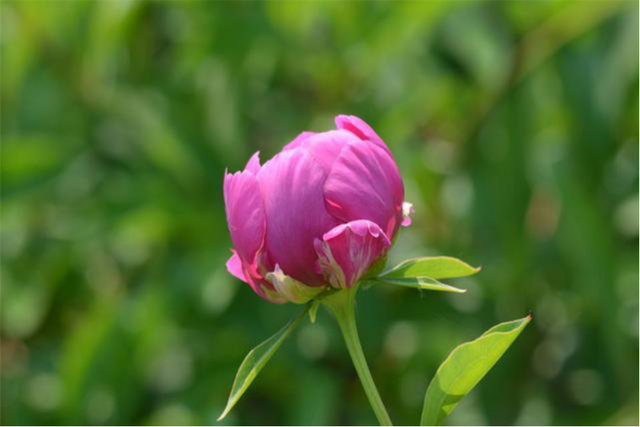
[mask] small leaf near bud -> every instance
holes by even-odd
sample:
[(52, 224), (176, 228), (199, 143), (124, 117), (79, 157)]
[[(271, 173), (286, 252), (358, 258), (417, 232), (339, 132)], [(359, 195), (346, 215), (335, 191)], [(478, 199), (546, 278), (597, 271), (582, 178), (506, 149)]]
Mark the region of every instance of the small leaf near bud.
[(267, 273), (266, 278), (268, 280), (273, 284), (279, 294), (292, 303), (301, 304), (306, 303), (314, 298), (326, 289), (323, 287), (314, 287), (308, 286), (301, 282), (285, 274), (277, 264), (275, 269), (272, 273)]

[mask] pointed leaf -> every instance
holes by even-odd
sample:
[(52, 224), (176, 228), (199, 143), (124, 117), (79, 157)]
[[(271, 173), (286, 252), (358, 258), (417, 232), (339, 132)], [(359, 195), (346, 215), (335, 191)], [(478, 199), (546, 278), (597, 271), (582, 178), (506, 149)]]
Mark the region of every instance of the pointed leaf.
[(480, 268), (476, 268), (458, 259), (444, 256), (426, 257), (412, 259), (404, 261), (392, 269), (380, 275), (379, 277), (390, 278), (419, 277), (427, 277), (435, 279), (452, 278), (462, 277), (472, 275), (480, 271)]
[(313, 300), (310, 304), (309, 313), (310, 321), (312, 324), (316, 322), (317, 312), (320, 304), (317, 300)]
[(249, 352), (238, 369), (227, 404), (223, 412), (218, 419), (218, 421), (222, 420), (232, 409), (262, 369), (280, 346), (296, 327), (302, 318), (306, 315), (309, 310), (308, 304), (303, 311), (297, 317), (293, 319), (275, 334)]
[(463, 344), (454, 349), (438, 370), (431, 382), (426, 393), (421, 420), (421, 425), (439, 425), (444, 418), (452, 412), (462, 398), (471, 391), (500, 358), (530, 321), (530, 315), (525, 318), (497, 325), (490, 329), (477, 339)]
[(395, 278), (379, 277), (374, 279), (370, 279), (369, 281), (374, 283), (410, 287), (425, 290), (459, 293), (465, 293), (467, 290), (458, 288), (442, 283), (435, 279), (428, 277), (417, 277)]

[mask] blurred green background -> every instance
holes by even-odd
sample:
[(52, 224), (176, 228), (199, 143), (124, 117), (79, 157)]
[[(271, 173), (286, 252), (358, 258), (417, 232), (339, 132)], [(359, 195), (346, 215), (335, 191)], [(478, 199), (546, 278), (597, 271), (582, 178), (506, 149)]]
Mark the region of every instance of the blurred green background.
[[(534, 321), (496, 367), (446, 422), (453, 424), (637, 424), (639, 395), (638, 292), (638, 2), (596, 1), (558, 2), (246, 2), (2, 1), (1, 10), (2, 187), (1, 192), (1, 423), (6, 424), (213, 424), (224, 406), (236, 370), (247, 352), (282, 326), (301, 307), (268, 304), (227, 273), (223, 264), (231, 252), (222, 197), (223, 171), (240, 169), (256, 149), (267, 160), (300, 131), (332, 129), (335, 114), (355, 114), (370, 122), (394, 152), (405, 180), (407, 197), (416, 207), (414, 226), (401, 232), (389, 263), (415, 255), (452, 255), (484, 268), (473, 279), (451, 281), (470, 290), (465, 295), (422, 294), (406, 289), (377, 288), (359, 292), (358, 316), (365, 353), (393, 420), (400, 424), (417, 424), (427, 383), (451, 349), (499, 322), (518, 318), (533, 310)], [(367, 424), (376, 423), (332, 318), (322, 311), (315, 326), (305, 322), (279, 351), (225, 422), (229, 424)]]

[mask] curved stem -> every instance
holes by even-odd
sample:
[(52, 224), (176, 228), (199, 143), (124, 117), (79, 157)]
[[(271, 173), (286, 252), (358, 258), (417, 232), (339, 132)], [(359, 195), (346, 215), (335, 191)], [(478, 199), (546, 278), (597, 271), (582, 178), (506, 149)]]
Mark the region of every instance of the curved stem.
[(369, 401), (380, 425), (387, 426), (393, 425), (380, 396), (374, 382), (369, 369), (360, 343), (355, 320), (354, 299), (357, 288), (353, 287), (335, 292), (322, 299), (321, 302), (327, 305), (336, 318), (344, 338), (348, 350), (356, 370)]

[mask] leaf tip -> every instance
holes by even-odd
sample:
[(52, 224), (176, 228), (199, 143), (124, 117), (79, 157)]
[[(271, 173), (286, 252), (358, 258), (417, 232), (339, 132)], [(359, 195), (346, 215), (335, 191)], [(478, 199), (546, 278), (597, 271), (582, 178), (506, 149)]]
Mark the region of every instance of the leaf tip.
[(231, 411), (235, 406), (239, 399), (240, 398), (230, 398), (225, 408), (221, 414), (216, 420), (218, 422), (224, 419)]
[(319, 304), (316, 299), (310, 304), (309, 309), (309, 313), (310, 323), (314, 324), (316, 321)]
[(220, 416), (215, 420), (218, 422), (225, 418), (228, 414), (231, 408), (228, 406), (227, 406)]

